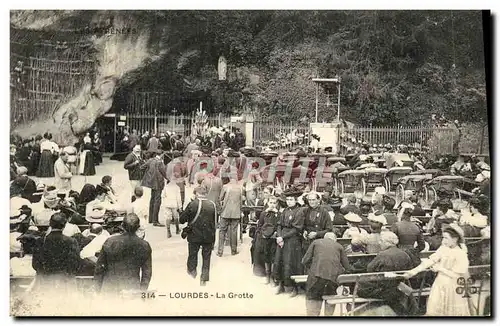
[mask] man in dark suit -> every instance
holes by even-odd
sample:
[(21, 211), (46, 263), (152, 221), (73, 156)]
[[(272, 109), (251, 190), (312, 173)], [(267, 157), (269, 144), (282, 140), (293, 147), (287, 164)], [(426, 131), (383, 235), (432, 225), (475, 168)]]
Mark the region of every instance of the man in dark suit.
[(166, 226), (159, 223), (158, 217), (161, 204), (161, 194), (165, 184), (165, 179), (167, 179), (166, 168), (164, 164), (163, 159), (160, 155), (162, 150), (155, 150), (154, 152), (155, 156), (149, 159), (144, 166), (145, 172), (140, 186), (151, 188), (151, 194), (149, 206), (149, 223), (153, 223), (154, 226)]
[(412, 212), (412, 216), (425, 216), (426, 214), (426, 213), (418, 202), (417, 197), (418, 196), (413, 195), (411, 196), (410, 196), (409, 200), (414, 207), (413, 208)]
[[(377, 255), (367, 266), (367, 273), (380, 272), (399, 271), (411, 269), (419, 265), (420, 261), (419, 259), (415, 261), (404, 251), (397, 247), (399, 240), (397, 235), (389, 231), (381, 232), (380, 239), (380, 246), (382, 250)], [(414, 308), (411, 304), (410, 309), (403, 305), (405, 295), (397, 289), (401, 280), (390, 278), (385, 280), (365, 282), (359, 283), (358, 296), (365, 298), (376, 298), (385, 300), (398, 315), (407, 315)], [(409, 300), (410, 305), (413, 300)]]
[(141, 165), (144, 163), (141, 154), (141, 149), (140, 145), (134, 145), (132, 152), (127, 155), (124, 162), (124, 168), (128, 170), (129, 178), (133, 192), (137, 186), (140, 186), (143, 174), (141, 170)]
[(61, 234), (67, 222), (66, 216), (62, 213), (54, 213), (50, 219), (50, 224), (51, 230), (42, 241), (43, 241), (33, 255), (32, 266), (37, 273), (37, 289), (42, 293), (57, 291), (57, 294), (62, 296), (73, 294), (76, 289), (76, 281), (75, 277), (78, 271), (80, 259), (79, 254), (80, 250), (76, 240)]
[[(308, 316), (319, 316), (321, 308), (323, 295), (335, 295), (337, 286), (337, 277), (350, 268), (347, 256), (342, 245), (336, 242), (336, 235), (332, 232), (327, 232), (323, 239), (317, 239), (312, 242), (302, 260), (302, 264), (309, 268), (309, 271), (306, 286), (306, 308)], [(334, 306), (325, 303), (325, 315), (333, 315)]]
[(136, 236), (136, 232), (140, 225), (139, 217), (135, 214), (131, 213), (126, 216), (122, 222), (122, 226), (125, 231), (123, 234), (109, 237), (104, 243), (97, 261), (94, 277), (98, 291), (105, 294), (112, 295), (117, 295), (121, 292), (147, 291), (152, 275), (152, 250), (148, 242)]
[[(209, 279), (211, 253), (214, 246), (216, 229), (215, 225), (216, 215), (216, 206), (214, 202), (207, 199), (207, 188), (199, 187), (195, 189), (196, 199), (190, 202), (186, 208), (180, 216), (180, 223), (189, 223), (191, 230), (187, 235), (188, 247), (187, 273), (195, 279), (197, 275), (198, 253), (201, 246), (202, 249), (202, 267), (200, 281), (200, 285), (204, 286)], [(196, 221), (190, 225), (197, 215)]]

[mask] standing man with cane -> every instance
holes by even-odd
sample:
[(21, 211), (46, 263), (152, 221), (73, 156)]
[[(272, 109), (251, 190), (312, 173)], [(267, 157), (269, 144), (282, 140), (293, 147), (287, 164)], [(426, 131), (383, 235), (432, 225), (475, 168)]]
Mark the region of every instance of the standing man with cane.
[(141, 148), (139, 144), (136, 144), (133, 148), (131, 153), (126, 156), (124, 163), (124, 168), (128, 170), (129, 179), (132, 189), (132, 195), (136, 188), (141, 185), (142, 176), (144, 172), (140, 170), (144, 162), (141, 155)]

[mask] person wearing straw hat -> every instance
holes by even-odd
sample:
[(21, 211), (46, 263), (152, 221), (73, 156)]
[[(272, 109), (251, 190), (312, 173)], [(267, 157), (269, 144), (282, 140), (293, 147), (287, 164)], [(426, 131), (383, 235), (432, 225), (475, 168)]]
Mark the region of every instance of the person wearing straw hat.
[(14, 183), (12, 183), (10, 187), (10, 204), (11, 216), (15, 216), (11, 212), (17, 213), (22, 206), (26, 205), (31, 208), (31, 202), (27, 199), (22, 197), (22, 188), (18, 185)]
[(68, 159), (70, 154), (70, 147), (65, 147), (62, 151), (59, 157), (54, 164), (54, 175), (55, 179), (54, 184), (59, 191), (65, 193), (69, 192), (72, 188), (71, 182), (73, 174), (72, 176), (70, 167), (68, 163)]
[(10, 234), (9, 232), (10, 240), (10, 251), (11, 253), (16, 252), (20, 252), (22, 248), (21, 242), (17, 239), (22, 235), (21, 224), (25, 219), (27, 217), (19, 211), (18, 211), (14, 217), (12, 212), (11, 211), (10, 224)]
[(101, 224), (105, 222), (104, 221), (105, 209), (95, 209), (88, 213), (85, 218), (87, 222), (92, 223), (97, 223)]
[(58, 192), (56, 188), (52, 186), (48, 186), (45, 190), (42, 196), (41, 201), (42, 205), (38, 205), (34, 206), (33, 210), (33, 214), (35, 225), (42, 226), (48, 226), (50, 221), (51, 216), (58, 211), (60, 199), (57, 195)]
[(384, 216), (381, 212), (375, 213), (368, 213), (368, 221), (370, 226), (371, 232), (370, 234), (365, 234), (352, 237), (351, 246), (361, 246), (364, 248), (364, 252), (370, 254), (377, 253), (381, 251), (380, 239), (381, 237), (382, 227), (387, 224), (387, 222)]
[(22, 246), (22, 257), (14, 257), (10, 259), (10, 275), (14, 277), (32, 277), (36, 276), (36, 272), (32, 265), (33, 258), (33, 254), (35, 251), (43, 236), (43, 233), (35, 229), (29, 229), (21, 235), (16, 239)]
[[(366, 269), (368, 273), (382, 272), (401, 271), (408, 270), (416, 266), (408, 254), (396, 246), (399, 240), (397, 235), (389, 231), (381, 232), (380, 241), (381, 250), (377, 255), (368, 265)], [(397, 289), (400, 282), (400, 279), (390, 278), (379, 281), (363, 282), (359, 284), (358, 291), (359, 296), (365, 298), (377, 298), (382, 299), (399, 315), (407, 315), (409, 310), (407, 307), (403, 306), (403, 302), (405, 302), (405, 295)]]
[(469, 208), (463, 211), (459, 220), (459, 225), (463, 228), (465, 233), (467, 237), (480, 237), (480, 230), (488, 225), (488, 217), (482, 213), (487, 213), (483, 203), (477, 197), (473, 197), (469, 202)]
[(467, 279), (468, 274), (469, 262), (467, 254), (467, 249), (464, 242), (464, 232), (457, 224), (453, 223), (443, 229), (443, 238), (442, 245), (438, 248), (436, 252), (418, 266), (405, 273), (404, 277), (408, 279), (425, 270), (431, 269), (435, 272), (437, 272), (437, 276), (432, 285), (430, 293), (427, 302), (427, 307), (426, 316), (471, 316), (468, 303), (468, 298), (456, 291), (459, 278), (463, 278)]
[(291, 297), (296, 296), (298, 292), (297, 285), (291, 279), (291, 275), (301, 275), (303, 268), (301, 262), (302, 254), (301, 237), (301, 233), (304, 226), (304, 216), (300, 213), (300, 209), (297, 203), (297, 198), (302, 194), (302, 190), (290, 188), (283, 192), (282, 197), (285, 199), (287, 207), (281, 212), (279, 222), (278, 222), (276, 243), (278, 244), (275, 261), (275, 271), (274, 269), (275, 278), (279, 283), (277, 294), (286, 292), (287, 288), (292, 288)]
[(363, 236), (368, 234), (366, 230), (359, 227), (359, 225), (362, 221), (362, 218), (358, 215), (354, 213), (351, 212), (345, 215), (344, 214), (344, 218), (347, 222), (348, 227), (344, 232), (342, 236), (342, 238), (353, 238), (358, 236), (363, 235)]

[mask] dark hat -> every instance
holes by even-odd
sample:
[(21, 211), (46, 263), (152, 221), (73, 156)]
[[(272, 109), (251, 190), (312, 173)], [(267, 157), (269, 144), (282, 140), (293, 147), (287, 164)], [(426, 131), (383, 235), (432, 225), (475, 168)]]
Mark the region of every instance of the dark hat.
[(228, 154), (228, 157), (232, 157), (236, 158), (241, 156), (240, 155), (237, 151), (231, 150), (230, 150)]
[(293, 187), (286, 189), (282, 194), (283, 198), (290, 197), (298, 198), (299, 197), (303, 194), (303, 190), (299, 189), (295, 187)]
[(342, 204), (342, 199), (339, 197), (335, 196), (331, 196), (329, 197), (325, 197), (324, 199), (326, 204), (327, 204), (333, 207), (340, 207)]
[(97, 195), (104, 194), (106, 194), (110, 191), (105, 187), (103, 186), (98, 184), (96, 187), (96, 191)]
[(301, 150), (298, 150), (296, 154), (294, 155), (299, 158), (302, 157), (307, 157), (307, 153), (304, 150), (300, 149)]
[(108, 215), (104, 220), (106, 224), (121, 224), (123, 221), (125, 216), (123, 215)]

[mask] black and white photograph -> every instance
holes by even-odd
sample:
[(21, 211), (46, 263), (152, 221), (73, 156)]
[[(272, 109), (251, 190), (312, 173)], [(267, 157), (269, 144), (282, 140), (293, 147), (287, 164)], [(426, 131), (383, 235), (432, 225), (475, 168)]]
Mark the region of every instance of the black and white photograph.
[(491, 318), (491, 219), (492, 83), (492, 13), (488, 10), (255, 10), (142, 10), (48, 10), (9, 9), (10, 108), (10, 192), (10, 317), (180, 316), (258, 317), (480, 317)]

